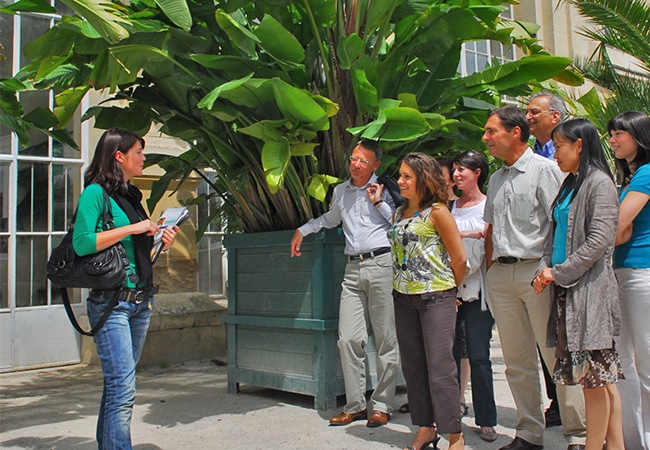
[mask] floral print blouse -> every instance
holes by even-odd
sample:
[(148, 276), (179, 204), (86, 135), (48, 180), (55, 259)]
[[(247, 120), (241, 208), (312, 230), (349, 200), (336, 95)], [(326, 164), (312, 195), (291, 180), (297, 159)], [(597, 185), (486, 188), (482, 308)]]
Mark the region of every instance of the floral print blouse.
[(432, 207), (418, 212), (413, 217), (402, 219), (402, 208), (397, 210), (394, 223), (387, 233), (391, 244), (391, 251), (393, 262), (393, 289), (404, 294), (420, 294), (447, 290), (456, 286), (453, 273), (450, 264), (450, 257), (439, 235), (429, 220)]

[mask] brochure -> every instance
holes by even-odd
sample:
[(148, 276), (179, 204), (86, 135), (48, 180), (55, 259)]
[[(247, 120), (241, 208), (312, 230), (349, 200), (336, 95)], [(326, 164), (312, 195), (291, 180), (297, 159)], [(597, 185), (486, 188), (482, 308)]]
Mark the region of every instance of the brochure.
[(157, 224), (160, 229), (160, 231), (154, 235), (154, 242), (150, 256), (151, 262), (155, 263), (162, 251), (164, 244), (162, 240), (163, 230), (168, 227), (179, 226), (189, 217), (189, 210), (185, 207), (177, 207), (175, 208), (168, 208), (163, 212), (158, 221)]

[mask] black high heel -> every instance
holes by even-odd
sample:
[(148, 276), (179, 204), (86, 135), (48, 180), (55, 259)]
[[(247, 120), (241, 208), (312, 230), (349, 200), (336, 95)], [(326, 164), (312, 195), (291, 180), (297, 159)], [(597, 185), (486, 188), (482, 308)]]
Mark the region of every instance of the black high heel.
[(416, 449), (413, 445), (409, 444), (405, 449), (406, 450), (440, 450), (438, 446), (437, 445), (440, 439), (440, 436), (436, 435), (436, 437), (431, 441), (419, 449)]
[(428, 445), (428, 447), (434, 450), (440, 450), (438, 446), (437, 445), (440, 439), (440, 436), (437, 435), (435, 439), (431, 441)]

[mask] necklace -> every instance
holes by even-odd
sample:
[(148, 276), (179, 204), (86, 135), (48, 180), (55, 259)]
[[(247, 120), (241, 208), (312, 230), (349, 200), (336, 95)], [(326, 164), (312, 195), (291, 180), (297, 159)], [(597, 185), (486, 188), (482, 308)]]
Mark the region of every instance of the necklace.
[[(407, 270), (407, 263), (408, 259), (407, 254), (407, 246), (409, 241), (408, 232), (408, 228), (414, 219), (419, 216), (420, 211), (418, 209), (403, 227), (404, 231), (401, 242), (403, 249), (402, 265), (398, 267), (403, 271)], [(397, 225), (396, 223), (393, 227), (395, 234), (396, 234)]]

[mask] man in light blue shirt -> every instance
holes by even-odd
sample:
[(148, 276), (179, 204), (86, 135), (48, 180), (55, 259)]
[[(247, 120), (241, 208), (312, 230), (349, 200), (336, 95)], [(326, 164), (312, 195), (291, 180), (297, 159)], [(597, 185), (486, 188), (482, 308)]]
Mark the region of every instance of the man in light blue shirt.
[[(381, 151), (377, 143), (370, 141), (361, 141), (354, 149), (350, 158), (350, 179), (335, 187), (329, 211), (316, 219), (312, 219), (296, 230), (291, 241), (291, 256), (300, 256), (300, 246), (305, 235), (318, 232), (323, 228), (333, 228), (342, 225), (346, 241), (345, 252), (348, 260), (342, 285), (339, 314), (339, 335), (338, 346), (340, 351), (346, 395), (346, 403), (342, 413), (330, 418), (330, 425), (346, 425), (357, 420), (368, 419), (367, 426), (376, 427), (388, 423), (394, 402), (399, 366), (399, 359), (392, 296), (392, 264), (387, 233), (392, 221), (394, 203), (387, 189), (380, 190), (375, 172), (380, 166)], [(365, 346), (368, 341), (368, 330), (371, 326), (373, 331), (377, 350), (377, 383), (370, 400), (372, 412), (368, 418), (365, 396), (366, 390)]]
[[(532, 149), (535, 153), (552, 160), (554, 159), (555, 149), (551, 133), (556, 126), (563, 122), (566, 114), (566, 106), (564, 100), (558, 95), (549, 91), (542, 91), (531, 96), (526, 112), (526, 117), (530, 127), (530, 133), (537, 138)], [(546, 428), (562, 425), (555, 384), (547, 367), (542, 358), (541, 363), (543, 371), (547, 396), (551, 402), (549, 406), (545, 411)]]
[(530, 132), (536, 139), (533, 149), (535, 153), (550, 159), (554, 159), (555, 149), (551, 136), (551, 133), (556, 126), (564, 120), (566, 113), (566, 106), (564, 100), (557, 94), (547, 91), (542, 91), (535, 94), (531, 97), (526, 111), (526, 115), (530, 128)]

